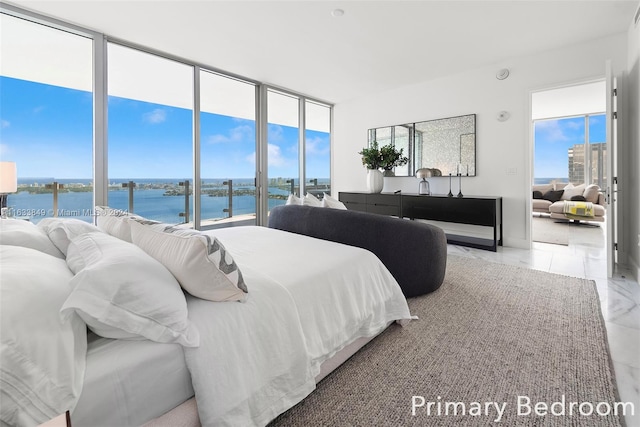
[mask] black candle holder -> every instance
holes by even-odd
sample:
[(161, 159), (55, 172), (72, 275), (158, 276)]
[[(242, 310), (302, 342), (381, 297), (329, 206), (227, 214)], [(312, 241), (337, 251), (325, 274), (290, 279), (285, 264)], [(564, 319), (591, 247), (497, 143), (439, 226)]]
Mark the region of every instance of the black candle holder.
[(453, 174), (449, 173), (449, 191), (447, 196), (449, 197), (453, 197), (452, 188), (452, 175)]
[(461, 190), (461, 180), (462, 174), (458, 173), (459, 181), (459, 192), (456, 196), (460, 198), (463, 197), (463, 194)]

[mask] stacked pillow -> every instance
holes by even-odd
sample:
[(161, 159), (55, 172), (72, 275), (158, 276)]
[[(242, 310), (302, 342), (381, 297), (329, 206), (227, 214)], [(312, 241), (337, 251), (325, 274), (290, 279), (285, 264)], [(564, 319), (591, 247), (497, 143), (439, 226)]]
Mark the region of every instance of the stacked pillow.
[(98, 227), (107, 233), (126, 241), (133, 243), (167, 268), (185, 290), (196, 297), (212, 301), (245, 301), (248, 293), (246, 285), (238, 266), (219, 240), (200, 232), (150, 220), (126, 212), (105, 207), (97, 207), (97, 219)]
[(231, 255), (217, 238), (202, 233), (196, 230), (184, 229), (171, 225), (140, 220), (132, 219), (130, 223), (133, 242), (169, 269), (179, 282), (182, 287), (193, 296), (212, 301), (245, 301), (248, 291), (240, 270)]
[(120, 239), (128, 242), (132, 242), (129, 220), (133, 218), (138, 219), (145, 219), (140, 216), (128, 213), (127, 211), (111, 208), (107, 206), (96, 206), (95, 212), (96, 214), (96, 221), (98, 228), (107, 233)]
[[(10, 245), (0, 245), (1, 278), (0, 283), (0, 337), (2, 350), (0, 354), (0, 387), (2, 398), (0, 417), (3, 425), (37, 425), (75, 407), (82, 389), (86, 363), (87, 339), (86, 327), (81, 318), (72, 314), (63, 322), (60, 318), (60, 309), (71, 292), (70, 281), (74, 276), (63, 259), (30, 247)], [(16, 220), (28, 225), (27, 221)], [(40, 230), (31, 224), (36, 231)]]
[(62, 253), (66, 258), (69, 245), (73, 239), (83, 234), (91, 232), (96, 232), (100, 231), (97, 227), (82, 220), (70, 218), (65, 219), (57, 218), (45, 218), (39, 222), (37, 226), (47, 235), (50, 240)]
[(304, 198), (300, 198), (293, 194), (290, 194), (287, 200), (286, 205), (305, 205), (317, 207), (323, 207), (346, 210), (347, 209), (345, 205), (337, 199), (333, 198), (326, 193), (323, 193), (323, 198), (324, 199), (320, 200), (311, 193), (307, 193)]
[(76, 312), (94, 332), (103, 337), (118, 339), (146, 339), (163, 343), (178, 343), (186, 347), (196, 347), (200, 344), (198, 331), (188, 318), (186, 300), (178, 283), (167, 269), (136, 246), (101, 232), (91, 232), (79, 236), (72, 241), (68, 248), (67, 265), (75, 274), (70, 283), (74, 289), (62, 307), (61, 313), (66, 317)]
[(2, 219), (0, 222), (0, 244), (32, 248), (34, 250), (48, 254), (58, 258), (64, 258), (64, 254), (55, 246), (45, 232), (34, 224), (28, 221), (17, 219)]

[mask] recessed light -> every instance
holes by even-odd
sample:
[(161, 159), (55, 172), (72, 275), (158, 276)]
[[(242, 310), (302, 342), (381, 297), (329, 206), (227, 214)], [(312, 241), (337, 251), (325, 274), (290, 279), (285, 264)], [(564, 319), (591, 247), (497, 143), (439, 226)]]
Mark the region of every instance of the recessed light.
[(334, 9), (331, 13), (332, 16), (335, 17), (340, 17), (344, 15), (345, 11), (342, 9), (341, 9), (337, 8), (339, 9)]

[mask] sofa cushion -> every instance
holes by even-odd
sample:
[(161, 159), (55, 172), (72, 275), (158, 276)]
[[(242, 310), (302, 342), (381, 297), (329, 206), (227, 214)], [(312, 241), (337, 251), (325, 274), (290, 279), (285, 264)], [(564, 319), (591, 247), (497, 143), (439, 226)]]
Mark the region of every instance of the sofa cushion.
[(544, 192), (543, 198), (553, 203), (559, 201), (561, 198), (563, 194), (564, 190), (551, 190), (545, 193)]
[(600, 188), (599, 186), (595, 184), (591, 184), (584, 189), (583, 196), (588, 201), (594, 203), (599, 203)]
[(587, 201), (585, 197), (581, 195), (578, 195), (571, 197), (570, 201), (581, 201), (585, 202)]
[(533, 191), (533, 199), (543, 199), (543, 193), (540, 191)]
[(575, 186), (571, 183), (568, 184), (568, 185), (564, 187), (563, 192), (561, 199), (562, 200), (571, 200), (572, 197), (578, 195), (582, 196), (585, 190), (585, 184), (581, 184), (577, 186)]
[(547, 212), (551, 203), (550, 201), (543, 199), (534, 199), (532, 202), (532, 208), (534, 211)]
[(554, 185), (550, 183), (548, 184), (537, 184), (532, 186), (532, 190), (535, 191), (533, 192), (538, 191), (543, 194), (551, 190), (554, 190)]

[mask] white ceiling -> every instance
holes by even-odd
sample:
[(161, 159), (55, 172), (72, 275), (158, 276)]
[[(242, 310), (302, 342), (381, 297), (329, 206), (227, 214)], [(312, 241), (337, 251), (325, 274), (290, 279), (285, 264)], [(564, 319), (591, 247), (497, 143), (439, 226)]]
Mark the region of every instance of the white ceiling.
[[(583, 42), (628, 31), (639, 0), (459, 1), (367, 1), (354, 0), (332, 1), (258, 1), (98, 0), (72, 1), (50, 0), (14, 0), (7, 3), (52, 16), (121, 39), (259, 81), (286, 88), (326, 101), (334, 103), (483, 66), (508, 66), (511, 58)], [(336, 7), (345, 10), (343, 17), (333, 17), (331, 13)]]

